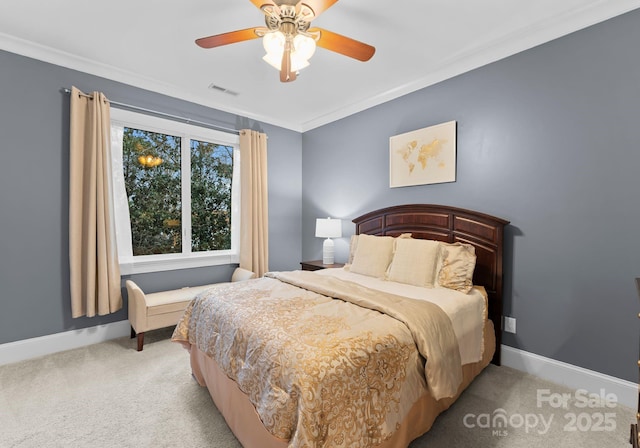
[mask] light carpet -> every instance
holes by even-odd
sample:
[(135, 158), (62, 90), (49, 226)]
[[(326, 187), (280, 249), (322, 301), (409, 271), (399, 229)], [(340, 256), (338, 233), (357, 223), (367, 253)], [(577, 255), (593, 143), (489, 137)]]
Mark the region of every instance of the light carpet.
[[(182, 347), (169, 341), (172, 328), (147, 333), (143, 352), (135, 351), (135, 340), (124, 338), (0, 367), (0, 448), (71, 447), (111, 448), (118, 447), (195, 447), (232, 448), (241, 447), (215, 407), (206, 389), (199, 386), (191, 377), (188, 354)], [(474, 382), (454, 405), (437, 419), (431, 431), (411, 443), (410, 448), (493, 447), (537, 447), (596, 448), (629, 446), (629, 425), (635, 418), (634, 411), (612, 401), (605, 402), (509, 368), (490, 365)]]

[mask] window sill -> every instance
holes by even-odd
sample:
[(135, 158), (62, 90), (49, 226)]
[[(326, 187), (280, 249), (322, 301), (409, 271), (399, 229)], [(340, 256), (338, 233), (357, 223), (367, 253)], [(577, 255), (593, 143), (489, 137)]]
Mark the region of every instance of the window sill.
[(120, 261), (120, 267), (121, 275), (126, 275), (192, 268), (239, 263), (239, 254), (229, 252), (212, 255), (212, 254), (184, 256), (175, 255), (171, 256), (162, 255), (158, 256), (142, 256), (130, 261)]

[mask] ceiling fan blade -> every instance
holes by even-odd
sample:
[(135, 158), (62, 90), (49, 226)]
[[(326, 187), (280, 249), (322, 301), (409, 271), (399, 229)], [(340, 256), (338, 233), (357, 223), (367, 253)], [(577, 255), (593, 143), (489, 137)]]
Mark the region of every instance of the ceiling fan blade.
[(203, 48), (212, 48), (225, 45), (244, 41), (254, 39), (260, 37), (258, 31), (263, 29), (263, 27), (255, 27), (246, 29), (200, 38), (195, 41), (197, 45)]
[(262, 9), (263, 6), (275, 6), (274, 2), (267, 0), (250, 0), (257, 8)]
[(335, 4), (339, 0), (303, 0), (299, 2), (307, 6), (312, 10), (314, 14), (314, 19), (323, 12)]
[(295, 72), (291, 71), (291, 49), (292, 43), (289, 38), (285, 43), (281, 65), (280, 76), (280, 82), (291, 82), (296, 80), (297, 76)]
[(264, 11), (264, 6), (277, 6), (279, 7), (284, 5), (295, 6), (299, 4), (306, 5), (313, 13), (313, 18), (315, 18), (330, 7), (334, 5), (338, 0), (272, 0), (274, 1), (266, 0), (250, 0), (255, 6)]
[(317, 42), (317, 46), (321, 47), (364, 62), (369, 60), (375, 54), (375, 47), (333, 32), (320, 28), (310, 28), (308, 33), (314, 33), (319, 32), (320, 36)]

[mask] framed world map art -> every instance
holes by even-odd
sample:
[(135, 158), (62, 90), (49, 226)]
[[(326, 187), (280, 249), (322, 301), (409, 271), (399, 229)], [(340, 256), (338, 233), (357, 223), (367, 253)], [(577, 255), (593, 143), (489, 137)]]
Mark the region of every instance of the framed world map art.
[(390, 188), (399, 187), (450, 182), (456, 181), (456, 121), (452, 121), (401, 134), (390, 137)]

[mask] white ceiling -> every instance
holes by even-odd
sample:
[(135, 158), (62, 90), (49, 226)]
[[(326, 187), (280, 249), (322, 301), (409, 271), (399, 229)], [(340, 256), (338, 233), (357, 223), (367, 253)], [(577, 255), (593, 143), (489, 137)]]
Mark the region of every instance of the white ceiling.
[[(341, 0), (319, 16), (312, 24), (375, 46), (377, 51), (369, 62), (360, 62), (320, 48), (294, 83), (281, 83), (277, 71), (262, 61), (263, 47), (258, 39), (205, 50), (194, 44), (196, 38), (265, 24), (263, 13), (248, 0), (121, 0), (99, 1), (75, 0), (22, 0), (0, 2), (0, 49), (28, 56), (302, 132), (319, 126), (623, 13), (640, 7), (640, 0), (393, 0)], [(211, 83), (237, 93), (232, 95), (207, 88)]]

